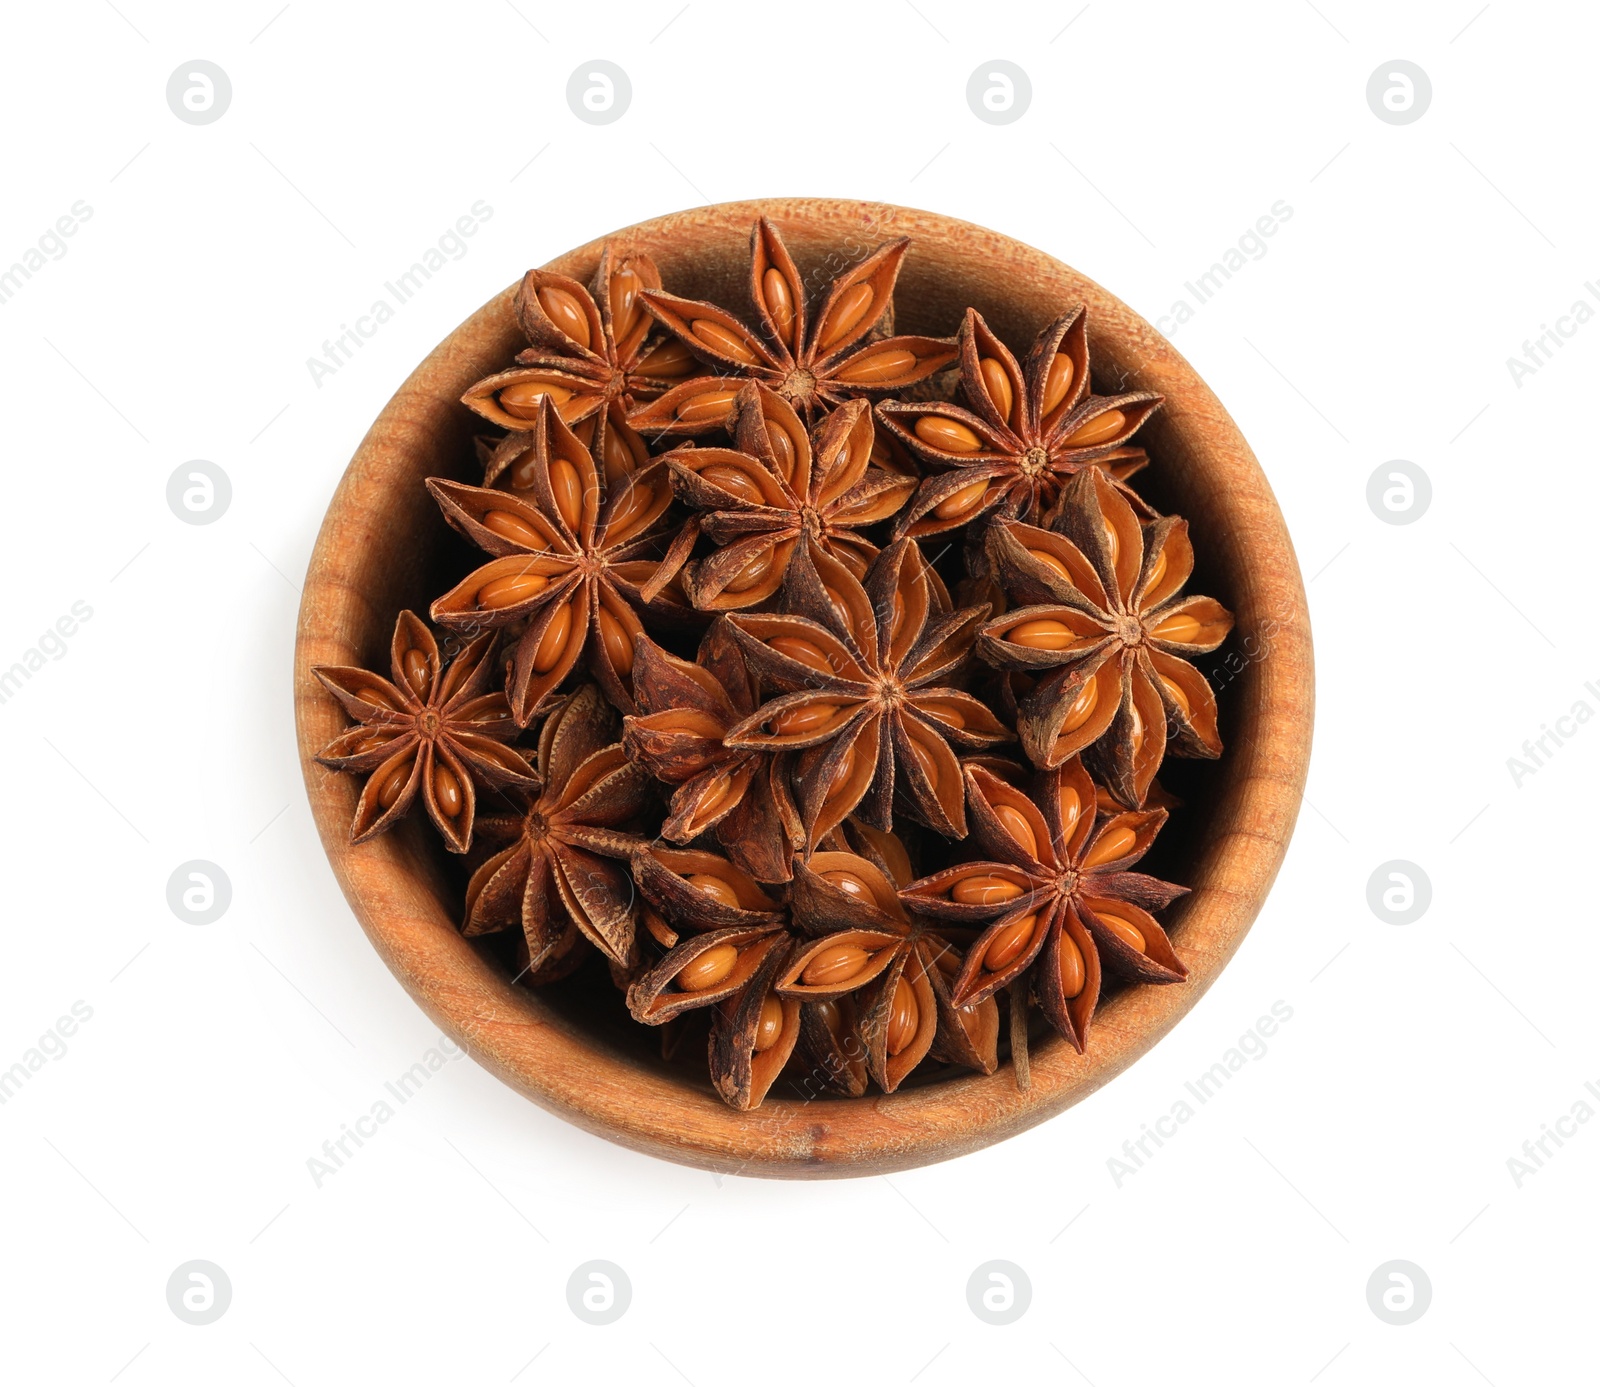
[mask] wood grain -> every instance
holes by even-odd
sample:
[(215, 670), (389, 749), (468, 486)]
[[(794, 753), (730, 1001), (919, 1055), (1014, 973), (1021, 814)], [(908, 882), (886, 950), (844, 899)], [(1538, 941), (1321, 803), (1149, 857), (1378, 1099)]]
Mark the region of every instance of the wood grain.
[[(1107, 291), (1053, 258), (992, 231), (930, 213), (878, 204), (810, 198), (724, 204), (660, 218), (614, 234), (655, 257), (674, 292), (745, 303), (749, 228), (759, 213), (776, 219), (813, 289), (887, 237), (913, 236), (897, 294), (899, 331), (952, 334), (969, 302), (1016, 348), (1070, 303), (1087, 303), (1097, 387), (1161, 391), (1167, 403), (1141, 437), (1155, 460), (1147, 475), (1162, 504), (1190, 517), (1209, 590), (1236, 611), (1235, 650), (1253, 635), (1255, 652), (1222, 693), (1230, 741), (1205, 801), (1183, 811), (1197, 824), (1187, 880), (1196, 889), (1167, 914), (1174, 945), (1191, 971), (1186, 985), (1128, 989), (1097, 1012), (1086, 1057), (1053, 1038), (1034, 1052), (1031, 1089), (1018, 1093), (1010, 1071), (955, 1079), (887, 1096), (802, 1102), (772, 1097), (753, 1114), (730, 1111), (712, 1093), (587, 1029), (534, 993), (514, 988), (456, 932), (459, 904), (417, 833), (405, 831), (353, 848), (347, 834), (359, 783), (316, 766), (312, 755), (345, 726), (341, 711), (308, 674), (314, 664), (365, 664), (383, 657), (398, 607), (419, 609), (446, 584), (437, 566), (446, 530), (421, 482), (428, 475), (470, 476), (473, 417), (457, 401), (469, 384), (504, 365), (519, 346), (508, 288), (457, 328), (404, 383), (361, 443), (330, 506), (312, 558), (300, 613), (294, 675), (300, 753), (308, 794), (327, 854), (357, 918), (391, 970), (425, 1011), (481, 1063), (539, 1104), (588, 1130), (645, 1153), (714, 1170), (783, 1177), (851, 1176), (900, 1170), (967, 1153), (1029, 1128), (1081, 1100), (1143, 1055), (1193, 1007), (1241, 943), (1273, 883), (1295, 822), (1309, 758), (1313, 708), (1312, 644), (1300, 572), (1282, 517), (1255, 457), (1217, 398), (1162, 336)], [(550, 267), (588, 282), (602, 246), (598, 240), (556, 259)]]

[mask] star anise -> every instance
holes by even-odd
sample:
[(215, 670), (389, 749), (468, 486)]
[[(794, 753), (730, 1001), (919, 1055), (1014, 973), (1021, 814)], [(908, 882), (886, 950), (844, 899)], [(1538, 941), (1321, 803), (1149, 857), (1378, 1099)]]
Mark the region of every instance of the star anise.
[(629, 986), (626, 1000), (631, 1014), (643, 1024), (660, 1025), (697, 1008), (716, 1006), (708, 1050), (713, 1085), (728, 1104), (741, 1109), (757, 1106), (787, 1062), (800, 1036), (801, 1003), (777, 996), (772, 987), (793, 942), (784, 912), (750, 876), (715, 853), (644, 845), (633, 856), (633, 872), (641, 892), (663, 915), (657, 941), (668, 951)]
[(782, 691), (726, 735), (725, 742), (735, 748), (804, 751), (797, 763), (797, 793), (808, 846), (812, 848), (853, 810), (874, 827), (890, 828), (895, 808), (951, 837), (966, 835), (959, 764), (951, 745), (975, 750), (1009, 739), (1011, 734), (977, 698), (949, 684), (968, 660), (971, 636), (986, 610), (939, 611), (927, 563), (914, 542), (905, 539), (879, 554), (862, 585), (841, 565), (822, 554), (803, 554), (793, 568), (782, 614), (737, 614), (727, 618), (740, 639), (747, 661), (768, 687)]
[(629, 416), (629, 422), (640, 430), (698, 434), (721, 426), (731, 411), (737, 392), (747, 379), (757, 379), (781, 395), (809, 419), (847, 399), (904, 389), (952, 363), (957, 352), (948, 340), (902, 335), (862, 344), (892, 312), (893, 290), (910, 238), (891, 239), (831, 282), (814, 314), (808, 313), (805, 283), (774, 225), (762, 217), (753, 227), (749, 292), (759, 326), (754, 330), (719, 306), (649, 289), (639, 296), (651, 313), (697, 357), (709, 364), (714, 374), (680, 384)]
[(862, 578), (879, 550), (858, 531), (893, 515), (913, 492), (915, 481), (871, 465), (875, 429), (865, 401), (850, 401), (820, 424), (813, 442), (793, 409), (777, 394), (752, 382), (741, 387), (730, 424), (736, 448), (693, 447), (666, 454), (678, 495), (699, 512), (698, 527), (721, 547), (710, 557), (688, 565), (683, 586), (698, 609), (733, 610), (754, 606), (779, 590), (796, 552), (818, 546)]
[(945, 1054), (954, 1054), (969, 1066), (990, 1074), (997, 1065), (998, 1007), (988, 998), (959, 1013), (951, 1001), (946, 975), (955, 971), (959, 956), (953, 945), (923, 919), (908, 915), (897, 896), (897, 886), (883, 866), (855, 853), (825, 850), (796, 865), (791, 906), (796, 927), (811, 938), (792, 950), (775, 984), (779, 994), (813, 1004), (853, 997), (869, 1073), (884, 1092), (891, 1092), (933, 1051), (937, 1037)]
[[(657, 524), (672, 501), (670, 481), (660, 463), (626, 475), (603, 503), (594, 459), (546, 399), (535, 424), (533, 486), (527, 496), (431, 478), (427, 484), (450, 524), (495, 557), (433, 603), (432, 616), (443, 625), (462, 630), (522, 626), (513, 649), (508, 691), (516, 721), (525, 726), (571, 672), (587, 646), (589, 667), (613, 702), (627, 711), (633, 708), (629, 686), (636, 637), (644, 630), (635, 608), (647, 606), (639, 587), (657, 575), (667, 536)], [(656, 596), (650, 607), (670, 611), (670, 599)], [(674, 570), (682, 560), (667, 556)]]
[(1040, 333), (1023, 367), (970, 307), (958, 334), (962, 391), (970, 409), (951, 403), (884, 402), (876, 408), (884, 426), (938, 471), (924, 479), (898, 522), (897, 533), (921, 538), (963, 525), (989, 512), (1032, 520), (1053, 506), (1066, 479), (1092, 465), (1120, 480), (1139, 470), (1146, 462), (1143, 450), (1124, 445), (1163, 400), (1149, 391), (1103, 396), (1092, 395), (1085, 313), (1081, 305), (1060, 316)]
[(499, 790), (536, 787), (538, 780), (525, 758), (507, 744), (518, 732), (505, 695), (491, 688), (496, 637), (491, 631), (472, 640), (445, 666), (433, 634), (411, 611), (400, 613), (391, 641), (391, 678), (351, 667), (319, 666), (312, 672), (359, 725), (338, 736), (316, 758), (331, 769), (367, 776), (351, 825), (351, 841), (361, 843), (388, 830), (408, 812), (420, 792), (429, 816), (452, 852), (465, 852), (471, 845), (477, 800), (475, 784)]
[(1018, 706), (1018, 730), (1024, 748), (1037, 765), (1052, 766), (1081, 751), (1124, 804), (1142, 805), (1168, 746), (1178, 755), (1213, 758), (1221, 754), (1215, 698), (1205, 677), (1185, 658), (1214, 651), (1232, 628), (1232, 616), (1212, 598), (1180, 596), (1194, 565), (1186, 521), (1166, 516), (1145, 528), (1110, 480), (1093, 470), (1072, 480), (1051, 530), (1002, 519), (989, 528), (990, 561), (1017, 604), (982, 628), (976, 646), (981, 657), (998, 667), (1043, 676)]
[(637, 713), (624, 718), (624, 744), (630, 756), (674, 788), (661, 836), (682, 845), (711, 831), (737, 865), (761, 882), (788, 881), (793, 851), (804, 836), (788, 789), (786, 759), (766, 751), (730, 748), (722, 741), (729, 729), (750, 715), (759, 703), (758, 688), (725, 621), (717, 621), (703, 638), (694, 664), (671, 655), (644, 636), (638, 640), (632, 677)]
[(647, 770), (629, 760), (620, 743), (614, 742), (616, 715), (595, 685), (586, 683), (551, 712), (540, 729), (536, 763), (543, 789), (523, 813), (484, 818), (483, 833), (511, 844), (482, 863), (469, 880), (463, 933), (470, 937), (522, 924), (533, 974), (566, 957), (581, 935), (613, 964), (624, 969), (636, 961), (634, 894), (624, 860), (630, 858), (639, 840), (624, 830), (649, 805), (654, 791)]
[[(650, 340), (654, 323), (639, 297), (641, 291), (661, 289), (661, 278), (653, 259), (639, 252), (620, 252), (608, 242), (589, 286), (549, 270), (528, 270), (513, 302), (516, 318), (531, 347), (517, 354), (518, 367), (481, 379), (463, 397), (463, 402), (483, 417), (512, 431), (527, 431), (537, 419), (540, 401), (548, 397), (600, 459), (608, 481), (634, 468), (642, 461), (643, 447), (625, 421), (626, 412), (674, 385), (698, 369), (694, 357), (673, 338)], [(504, 471), (520, 449), (509, 439), (494, 465)]]
[(1149, 912), (1163, 908), (1188, 890), (1130, 869), (1149, 849), (1167, 816), (1160, 808), (1098, 817), (1094, 784), (1079, 759), (1039, 773), (1030, 794), (979, 764), (964, 767), (973, 836), (992, 860), (968, 862), (925, 877), (899, 893), (910, 908), (953, 923), (988, 926), (968, 950), (952, 990), (955, 1006), (972, 1005), (1012, 986), (1013, 1048), (1021, 1077), (1026, 1071), (1026, 1027), (1016, 1023), (1030, 995), (1051, 1025), (1081, 1053), (1100, 992), (1103, 968), (1137, 983), (1175, 983), (1188, 976), (1165, 932)]

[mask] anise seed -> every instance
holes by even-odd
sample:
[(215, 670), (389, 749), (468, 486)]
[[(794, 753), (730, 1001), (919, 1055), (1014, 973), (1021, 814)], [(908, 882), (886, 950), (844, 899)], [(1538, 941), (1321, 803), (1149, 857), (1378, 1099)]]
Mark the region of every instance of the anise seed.
[(962, 710), (951, 703), (936, 700), (918, 702), (919, 709), (948, 726), (958, 730), (966, 726), (966, 718)]
[(720, 742), (724, 731), (724, 725), (711, 715), (691, 708), (672, 709), (663, 720), (661, 730)]
[(1154, 557), (1144, 585), (1146, 591), (1152, 591), (1156, 589), (1165, 575), (1168, 565), (1166, 549), (1163, 547)]
[(580, 346), (587, 349), (592, 346), (589, 320), (578, 300), (573, 294), (559, 287), (547, 286), (536, 291), (539, 303), (551, 320)]
[(961, 422), (936, 415), (926, 415), (917, 419), (913, 428), (917, 437), (930, 446), (951, 452), (978, 452), (982, 450), (982, 442), (973, 430)]
[(1037, 838), (1030, 822), (1021, 810), (1011, 805), (1002, 804), (995, 807), (995, 816), (1006, 831), (1030, 857), (1036, 857), (1038, 850)]
[(772, 731), (779, 735), (799, 735), (819, 730), (829, 723), (840, 710), (841, 705), (828, 702), (817, 702), (790, 708), (773, 720)]
[(378, 804), (384, 809), (391, 808), (399, 798), (412, 772), (412, 762), (408, 760), (390, 772), (379, 789), (377, 796)]
[(815, 643), (798, 636), (780, 635), (767, 642), (770, 648), (826, 676), (834, 674), (834, 668), (826, 653)]
[(1119, 915), (1097, 908), (1094, 915), (1104, 924), (1121, 940), (1140, 953), (1144, 953), (1146, 945), (1142, 931), (1130, 921)]
[(609, 289), (613, 339), (621, 344), (631, 337), (642, 311), (637, 302), (637, 294), (642, 285), (640, 277), (631, 270), (623, 270), (613, 276)]
[(558, 459), (550, 464), (549, 475), (556, 506), (562, 518), (574, 532), (578, 529), (582, 513), (583, 489), (576, 466), (565, 459)]
[(602, 643), (607, 657), (618, 674), (626, 678), (631, 673), (634, 660), (634, 649), (633, 642), (622, 622), (602, 604), (598, 609), (597, 622)]
[(755, 504), (764, 504), (765, 497), (757, 481), (742, 467), (726, 464), (714, 464), (700, 470), (699, 475), (708, 482), (742, 499)]
[(1066, 447), (1086, 447), (1096, 445), (1116, 436), (1125, 427), (1125, 415), (1120, 409), (1110, 409), (1088, 421), (1065, 440)]
[(774, 550), (769, 548), (750, 561), (725, 585), (725, 591), (736, 593), (747, 591), (763, 581), (771, 570), (774, 560)]
[(716, 389), (698, 393), (680, 403), (676, 413), (677, 420), (683, 424), (692, 425), (725, 419), (731, 411), (738, 390)]
[(560, 607), (554, 614), (535, 651), (532, 663), (535, 673), (544, 674), (555, 668), (565, 653), (572, 630), (575, 609), (578, 599), (574, 598)]
[(1031, 549), (1027, 551), (1030, 556), (1049, 567), (1069, 583), (1074, 583), (1073, 577), (1065, 562), (1053, 553), (1041, 550)]
[(934, 514), (938, 519), (945, 520), (951, 519), (977, 508), (982, 501), (988, 487), (988, 479), (984, 478), (969, 484), (957, 490), (940, 502), (934, 509)]
[(715, 816), (732, 794), (735, 783), (732, 776), (723, 774), (713, 780), (702, 795), (698, 807), (698, 818), (703, 822)]
[(1137, 839), (1137, 833), (1133, 828), (1124, 824), (1110, 827), (1100, 835), (1083, 859), (1081, 865), (1082, 869), (1091, 869), (1124, 856), (1132, 849)]
[(636, 366), (637, 374), (666, 379), (675, 379), (689, 374), (698, 363), (685, 344), (675, 337), (652, 349)]
[(1064, 401), (1070, 391), (1074, 374), (1074, 365), (1070, 356), (1058, 352), (1052, 359), (1047, 371), (1043, 400), (1043, 415), (1048, 416)]
[(1086, 983), (1086, 967), (1082, 953), (1075, 941), (1063, 931), (1059, 943), (1059, 971), (1063, 994), (1068, 1001), (1080, 995)]
[(746, 343), (723, 325), (709, 319), (694, 319), (689, 326), (695, 338), (710, 348), (745, 365), (758, 365), (759, 359)]
[(861, 972), (870, 958), (866, 950), (852, 944), (836, 944), (817, 952), (803, 970), (801, 980), (806, 986), (831, 986), (847, 980)]
[(824, 810), (830, 805), (838, 795), (844, 792), (855, 769), (857, 756), (857, 743), (852, 743), (841, 759), (833, 774), (824, 798)]
[(880, 383), (898, 378), (913, 370), (917, 363), (917, 358), (910, 350), (892, 349), (862, 355), (853, 359), (834, 372), (834, 378), (849, 384), (863, 385)]
[(737, 909), (741, 904), (736, 890), (732, 884), (723, 878), (709, 873), (694, 873), (685, 878), (688, 884), (724, 906)]
[(896, 981), (887, 1030), (887, 1051), (891, 1056), (900, 1054), (914, 1039), (918, 1029), (919, 1019), (919, 1007), (914, 989), (903, 973)]
[(776, 268), (770, 267), (764, 271), (761, 282), (767, 308), (780, 337), (786, 347), (794, 347), (793, 333), (795, 318), (795, 307), (788, 283)]
[(544, 537), (530, 524), (520, 516), (503, 510), (490, 510), (484, 514), (480, 522), (484, 528), (499, 536), (532, 550), (543, 550), (547, 547)]
[(418, 699), (425, 700), (430, 689), (432, 673), (431, 663), (427, 655), (420, 649), (413, 648), (405, 651), (401, 661), (406, 680)]
[(784, 1011), (781, 1000), (777, 996), (769, 995), (762, 1000), (758, 1019), (754, 1043), (755, 1052), (761, 1053), (771, 1049), (779, 1040), (783, 1029)]
[(982, 358), (979, 363), (979, 370), (984, 386), (1003, 419), (1010, 420), (1014, 401), (1010, 380), (1002, 364), (995, 358)]
[(1093, 715), (1099, 700), (1099, 681), (1098, 674), (1086, 681), (1073, 703), (1069, 708), (1061, 726), (1061, 735), (1066, 735), (1076, 731), (1086, 724)]
[(995, 935), (986, 949), (982, 965), (987, 972), (999, 972), (1008, 966), (1024, 953), (1032, 939), (1037, 917), (1036, 913), (1021, 918)]
[(449, 818), (455, 819), (463, 809), (464, 799), (461, 784), (452, 771), (442, 764), (435, 766), (433, 779), (434, 797), (441, 811)]
[(965, 876), (954, 884), (950, 891), (950, 898), (960, 904), (996, 905), (1015, 899), (1023, 894), (1023, 888), (1008, 879), (988, 874)]
[(535, 381), (525, 381), (504, 387), (499, 393), (499, 402), (505, 413), (520, 419), (537, 420), (541, 398), (548, 394), (555, 405), (564, 404), (572, 398), (574, 392), (564, 388)]
[(1080, 637), (1064, 622), (1050, 617), (1021, 622), (1006, 633), (1006, 638), (1011, 642), (1028, 648), (1049, 651), (1061, 651), (1069, 649)]
[(691, 992), (705, 991), (725, 981), (733, 971), (738, 959), (738, 951), (732, 944), (721, 944), (706, 950), (682, 968), (675, 977), (680, 989)]
[(875, 899), (869, 884), (855, 873), (842, 869), (835, 869), (821, 873), (821, 879), (828, 882), (843, 893), (857, 899), (872, 903)]
[(1193, 643), (1201, 631), (1201, 622), (1189, 613), (1178, 613), (1167, 617), (1157, 624), (1149, 633), (1155, 638), (1176, 643)]
[(824, 352), (840, 341), (859, 325), (874, 302), (874, 291), (870, 282), (863, 282), (853, 286), (840, 297), (833, 307), (818, 336), (817, 352)]
[(532, 573), (517, 573), (491, 581), (478, 590), (475, 601), (480, 609), (493, 610), (514, 605), (537, 595), (548, 586), (549, 580), (546, 576)]

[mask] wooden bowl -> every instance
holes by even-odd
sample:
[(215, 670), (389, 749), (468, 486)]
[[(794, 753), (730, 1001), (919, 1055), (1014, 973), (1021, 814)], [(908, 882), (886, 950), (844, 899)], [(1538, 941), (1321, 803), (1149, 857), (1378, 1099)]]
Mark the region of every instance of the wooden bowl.
[[(1187, 803), (1166, 830), (1174, 846), (1152, 869), (1195, 888), (1165, 918), (1190, 978), (1182, 985), (1125, 989), (1101, 1005), (1082, 1057), (1053, 1034), (1033, 1051), (1031, 1088), (1019, 1093), (1009, 1064), (990, 1077), (967, 1074), (888, 1095), (804, 1102), (772, 1096), (751, 1114), (728, 1109), (694, 1071), (662, 1065), (644, 1044), (587, 1020), (555, 995), (518, 988), (456, 930), (462, 902), (435, 843), (407, 828), (356, 848), (347, 840), (359, 781), (318, 767), (312, 756), (345, 726), (344, 714), (309, 674), (318, 663), (383, 667), (396, 612), (404, 606), (422, 613), (470, 559), (449, 533), (422, 480), (438, 473), (477, 481), (471, 438), (478, 421), (458, 400), (472, 382), (505, 366), (522, 344), (511, 313), (513, 285), (466, 320), (415, 371), (380, 414), (350, 464), (323, 523), (304, 590), (294, 667), (300, 753), (311, 805), (332, 867), (369, 938), (413, 999), (480, 1062), (536, 1102), (591, 1132), (655, 1156), (715, 1170), (784, 1177), (850, 1176), (901, 1170), (970, 1152), (1029, 1128), (1081, 1100), (1149, 1050), (1196, 1003), (1243, 940), (1275, 878), (1296, 818), (1309, 757), (1313, 705), (1312, 650), (1302, 582), (1284, 522), (1256, 458), (1214, 394), (1162, 336), (1106, 290), (1049, 256), (987, 229), (927, 212), (836, 199), (778, 199), (719, 205), (659, 218), (616, 233), (616, 239), (652, 254), (675, 293), (744, 305), (750, 225), (760, 213), (775, 218), (802, 269), (820, 284), (888, 237), (912, 236), (896, 294), (898, 331), (951, 335), (969, 303), (1020, 353), (1067, 304), (1087, 303), (1096, 388), (1159, 390), (1167, 402), (1139, 438), (1154, 459), (1139, 485), (1158, 506), (1189, 517), (1201, 563), (1191, 590), (1218, 596), (1238, 618), (1219, 682), (1226, 750), (1220, 763), (1176, 763)], [(555, 259), (549, 267), (588, 282), (602, 247), (598, 240)]]

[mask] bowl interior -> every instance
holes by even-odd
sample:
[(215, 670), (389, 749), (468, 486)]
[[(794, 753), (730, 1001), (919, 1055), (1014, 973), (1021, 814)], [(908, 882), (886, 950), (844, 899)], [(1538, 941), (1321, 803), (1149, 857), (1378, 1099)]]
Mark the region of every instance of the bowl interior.
[[(1163, 917), (1191, 976), (1183, 985), (1118, 992), (1097, 1011), (1086, 1056), (1051, 1035), (1036, 1042), (1030, 1089), (1019, 1093), (1009, 1065), (987, 1078), (956, 1070), (891, 1095), (858, 1100), (772, 1096), (753, 1114), (725, 1108), (698, 1066), (662, 1062), (654, 1032), (632, 1025), (599, 969), (589, 985), (534, 992), (508, 985), (502, 935), (469, 944), (457, 932), (464, 872), (416, 823), (357, 848), (347, 842), (359, 782), (323, 769), (310, 758), (345, 725), (342, 713), (308, 675), (312, 664), (384, 665), (395, 613), (404, 606), (420, 612), (474, 563), (477, 552), (445, 525), (422, 483), (431, 474), (480, 481), (472, 440), (483, 425), (458, 400), (472, 382), (506, 365), (523, 343), (512, 319), (510, 288), (465, 321), (406, 381), (362, 443), (331, 505), (313, 557), (302, 606), (295, 675), (301, 754), (311, 801), (329, 858), (361, 923), (401, 982), (442, 1027), (509, 1083), (587, 1129), (672, 1160), (752, 1174), (839, 1175), (892, 1170), (960, 1154), (1024, 1129), (1086, 1096), (1149, 1048), (1199, 999), (1248, 930), (1275, 875), (1292, 829), (1308, 759), (1311, 715), (1310, 638), (1298, 568), (1276, 504), (1252, 453), (1212, 393), (1163, 338), (1106, 291), (1048, 256), (986, 229), (911, 209), (831, 200), (780, 200), (699, 209), (631, 227), (612, 238), (654, 255), (671, 290), (741, 308), (747, 301), (749, 227), (760, 213), (775, 218), (813, 293), (886, 238), (912, 236), (895, 297), (897, 331), (952, 335), (970, 304), (1021, 357), (1039, 329), (1071, 304), (1086, 303), (1096, 390), (1160, 390), (1167, 403), (1139, 435), (1153, 460), (1136, 485), (1155, 506), (1190, 518), (1198, 562), (1190, 590), (1216, 596), (1236, 613), (1236, 632), (1208, 671), (1219, 691), (1225, 752), (1221, 762), (1168, 760), (1162, 784), (1185, 799), (1143, 867), (1195, 889)], [(602, 242), (562, 255), (550, 266), (587, 283)]]

